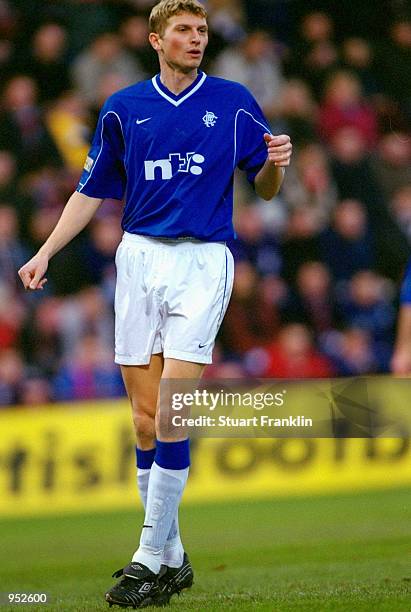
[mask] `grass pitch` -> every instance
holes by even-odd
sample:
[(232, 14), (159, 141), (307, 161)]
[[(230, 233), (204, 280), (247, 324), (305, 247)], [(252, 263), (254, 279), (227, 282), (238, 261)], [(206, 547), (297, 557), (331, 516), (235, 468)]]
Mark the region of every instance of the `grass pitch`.
[[(394, 612), (411, 610), (411, 490), (400, 489), (316, 497), (183, 506), (180, 513), (183, 537), (195, 571), (195, 583), (192, 589), (171, 600), (169, 610), (205, 612), (217, 611), (334, 612)], [(104, 591), (114, 583), (110, 573), (127, 563), (137, 544), (142, 512), (135, 512), (3, 520), (0, 527), (0, 591), (7, 592), (47, 592), (52, 599), (48, 605), (2, 605), (0, 610), (91, 612), (110, 610), (104, 599)]]

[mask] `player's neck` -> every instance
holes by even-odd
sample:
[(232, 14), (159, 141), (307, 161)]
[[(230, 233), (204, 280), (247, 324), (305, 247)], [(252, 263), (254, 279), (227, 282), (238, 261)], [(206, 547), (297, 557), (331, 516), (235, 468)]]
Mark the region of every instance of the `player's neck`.
[(198, 75), (197, 68), (187, 73), (184, 73), (171, 67), (166, 64), (161, 65), (160, 78), (163, 85), (170, 91), (176, 95), (178, 95), (192, 84), (196, 79)]

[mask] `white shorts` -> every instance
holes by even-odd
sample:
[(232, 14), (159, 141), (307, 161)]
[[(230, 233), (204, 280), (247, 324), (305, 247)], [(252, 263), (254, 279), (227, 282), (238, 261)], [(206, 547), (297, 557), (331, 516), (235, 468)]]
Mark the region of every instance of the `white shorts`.
[(153, 353), (163, 353), (164, 357), (205, 364), (212, 363), (212, 353), (217, 333), (227, 308), (232, 289), (234, 270), (233, 256), (224, 243), (161, 239), (125, 233), (116, 253), (117, 281), (115, 299), (115, 362), (124, 365), (147, 365)]

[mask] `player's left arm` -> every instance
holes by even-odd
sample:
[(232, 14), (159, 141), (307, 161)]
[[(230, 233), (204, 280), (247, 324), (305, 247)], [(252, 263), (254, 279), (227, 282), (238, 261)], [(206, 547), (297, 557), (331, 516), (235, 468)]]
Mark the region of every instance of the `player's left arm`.
[(286, 167), (290, 165), (290, 161), (292, 152), (292, 145), (289, 135), (280, 135), (274, 136), (265, 132), (264, 137), (267, 147), (267, 158), (264, 164), (255, 177), (254, 183), (256, 192), (258, 196), (267, 201), (272, 199), (279, 192), (284, 176)]

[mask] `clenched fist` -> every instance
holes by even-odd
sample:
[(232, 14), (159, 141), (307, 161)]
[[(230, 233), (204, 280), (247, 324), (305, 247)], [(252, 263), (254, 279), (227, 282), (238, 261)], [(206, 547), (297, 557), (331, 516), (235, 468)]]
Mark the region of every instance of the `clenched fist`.
[(281, 167), (285, 167), (290, 165), (290, 160), (292, 152), (292, 144), (288, 135), (280, 135), (274, 136), (265, 132), (264, 137), (267, 146), (268, 158), (275, 165)]

